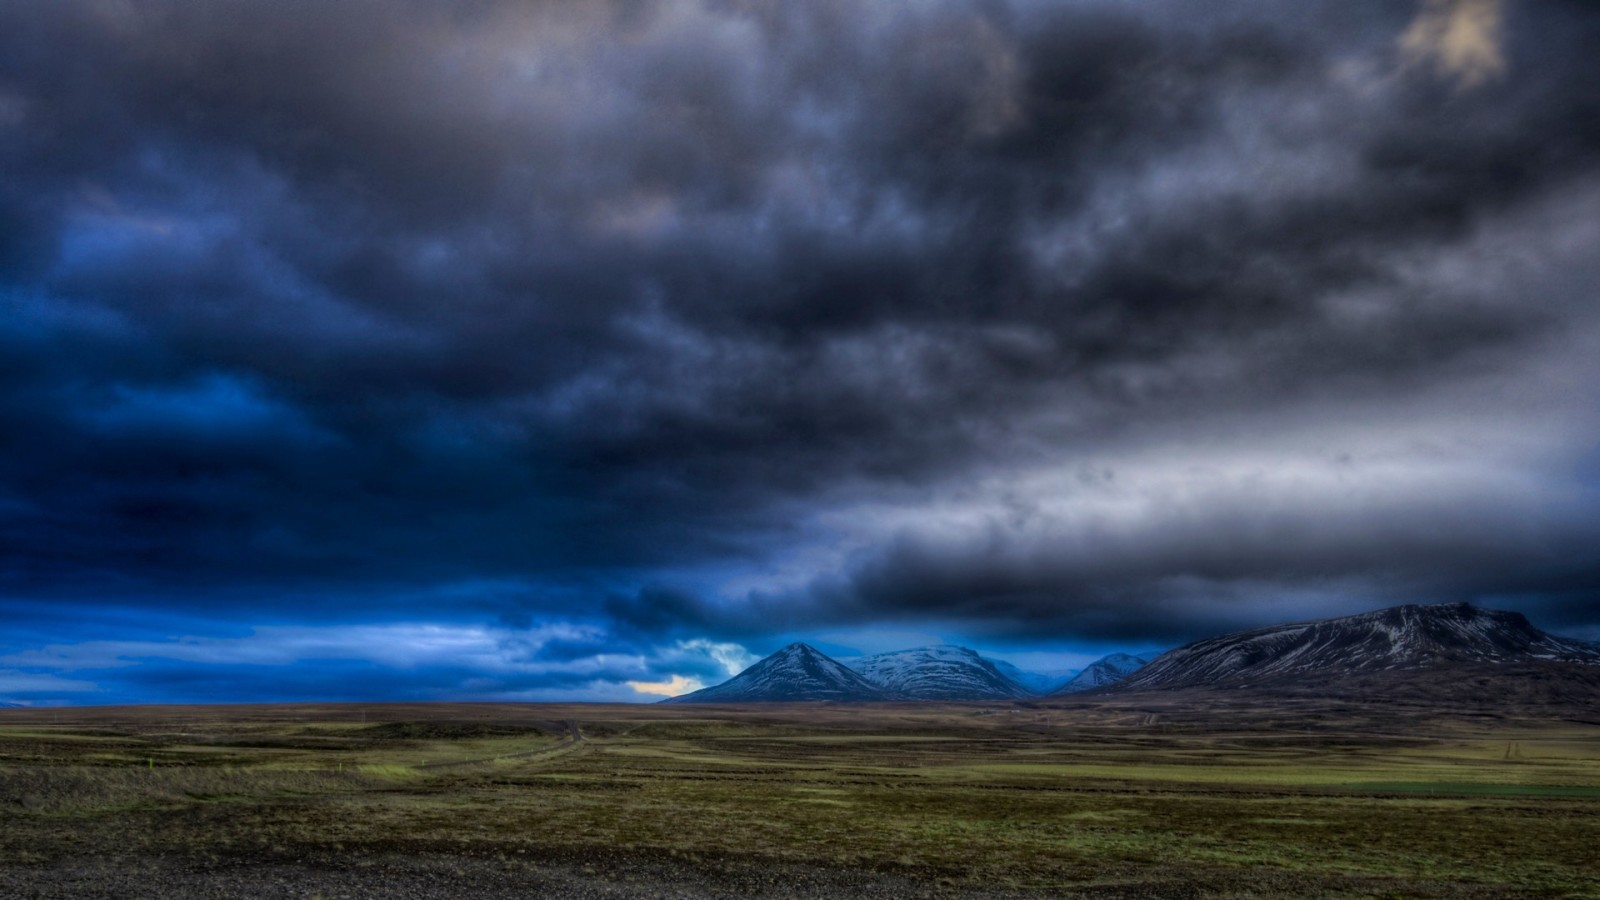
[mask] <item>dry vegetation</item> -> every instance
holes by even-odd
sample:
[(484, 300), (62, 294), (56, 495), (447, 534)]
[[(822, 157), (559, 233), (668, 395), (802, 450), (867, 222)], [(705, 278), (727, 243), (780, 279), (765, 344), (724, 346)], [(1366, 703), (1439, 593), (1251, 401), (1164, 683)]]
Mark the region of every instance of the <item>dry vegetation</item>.
[(227, 896), (269, 875), (287, 896), (333, 872), (349, 896), (383, 896), (383, 878), (412, 878), (425, 865), (439, 890), (415, 895), (558, 893), (633, 896), (655, 892), (802, 894), (960, 892), (1141, 895), (1600, 895), (1600, 726), (1574, 717), (1518, 720), (1482, 715), (1447, 717), (1379, 706), (1283, 708), (1240, 699), (1203, 708), (1190, 698), (1158, 704), (1085, 700), (1069, 708), (993, 706), (777, 706), (762, 708), (464, 705), (17, 710), (0, 713), (0, 890), (67, 897), (113, 889), (115, 872), (161, 871), (161, 896)]

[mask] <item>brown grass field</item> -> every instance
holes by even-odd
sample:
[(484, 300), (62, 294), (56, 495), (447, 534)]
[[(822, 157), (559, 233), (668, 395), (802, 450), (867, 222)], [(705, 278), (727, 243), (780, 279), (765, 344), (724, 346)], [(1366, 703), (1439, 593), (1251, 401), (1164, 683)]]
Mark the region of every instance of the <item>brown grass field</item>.
[(1199, 695), (1159, 699), (1090, 699), (1061, 705), (693, 706), (451, 704), (77, 708), (0, 710), (0, 897), (876, 896), (1600, 896), (1600, 718), (1579, 706), (1525, 717), (1377, 704), (1286, 703)]

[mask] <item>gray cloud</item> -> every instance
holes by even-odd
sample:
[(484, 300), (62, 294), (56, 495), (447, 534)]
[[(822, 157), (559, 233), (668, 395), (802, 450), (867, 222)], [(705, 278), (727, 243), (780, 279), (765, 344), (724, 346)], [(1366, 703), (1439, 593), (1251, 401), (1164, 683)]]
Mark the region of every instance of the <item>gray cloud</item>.
[(1590, 207), (1600, 181), (1600, 100), (1587, 84), (1600, 24), (1580, 3), (1522, 2), (1495, 24), (1495, 79), (1449, 62), (1450, 37), (1434, 35), (1448, 78), (1406, 61), (1417, 9), (1384, 4), (1243, 5), (1227, 13), (1158, 6), (949, 3), (894, 10), (862, 4), (306, 4), (28, 4), (0, 12), (0, 362), (0, 584), (17, 596), (251, 609), (269, 596), (313, 616), (331, 592), (371, 606), (457, 611), (461, 598), (427, 587), (491, 580), (535, 587), (479, 598), (471, 608), (510, 621), (560, 613), (608, 621), (630, 639), (933, 616), (985, 631), (1163, 637), (1280, 614), (1287, 603), (1357, 605), (1423, 596), (1511, 596), (1591, 627), (1595, 481), (1572, 468), (1598, 435), (1580, 387), (1594, 370)]

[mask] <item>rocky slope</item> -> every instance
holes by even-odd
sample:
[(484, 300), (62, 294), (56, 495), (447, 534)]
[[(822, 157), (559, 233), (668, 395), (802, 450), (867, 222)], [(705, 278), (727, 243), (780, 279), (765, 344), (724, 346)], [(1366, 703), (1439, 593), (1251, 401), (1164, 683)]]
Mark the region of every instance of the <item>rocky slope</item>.
[(1358, 679), (1362, 684), (1379, 685), (1384, 677), (1461, 668), (1476, 672), (1556, 665), (1600, 666), (1600, 646), (1539, 631), (1520, 613), (1480, 609), (1465, 603), (1398, 607), (1347, 617), (1268, 627), (1201, 640), (1165, 653), (1114, 687), (1118, 691), (1168, 690), (1198, 687), (1286, 687)]

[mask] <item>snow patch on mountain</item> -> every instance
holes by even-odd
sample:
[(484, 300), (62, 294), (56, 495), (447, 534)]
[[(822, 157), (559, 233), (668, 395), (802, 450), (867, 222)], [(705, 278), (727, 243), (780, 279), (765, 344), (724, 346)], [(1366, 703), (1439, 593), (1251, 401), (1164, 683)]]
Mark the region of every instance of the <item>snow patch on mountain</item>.
[(971, 649), (950, 645), (937, 645), (874, 655), (850, 660), (847, 664), (873, 684), (910, 699), (960, 701), (1017, 699), (1031, 696), (1034, 692), (1009, 677), (994, 664)]

